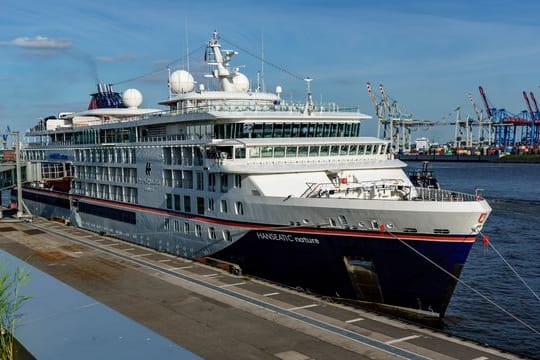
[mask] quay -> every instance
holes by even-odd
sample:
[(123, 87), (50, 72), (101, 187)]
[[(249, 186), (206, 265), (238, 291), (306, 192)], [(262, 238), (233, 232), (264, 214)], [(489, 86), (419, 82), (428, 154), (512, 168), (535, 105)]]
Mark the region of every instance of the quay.
[[(116, 239), (40, 218), (32, 222), (0, 222), (0, 250), (51, 276), (88, 297), (97, 304), (120, 314), (136, 324), (163, 337), (163, 342), (170, 341), (195, 356), (210, 359), (280, 359), (287, 360), (330, 359), (468, 359), (472, 360), (519, 359), (516, 355), (359, 309), (329, 302), (305, 293), (247, 277), (234, 275), (219, 269)], [(52, 347), (76, 347), (82, 358), (97, 358), (99, 333), (115, 325), (110, 323), (117, 320), (100, 319), (102, 329), (93, 334), (80, 323), (81, 332), (50, 336), (51, 323), (59, 320), (51, 315), (41, 320), (29, 321), (24, 325)], [(61, 292), (46, 295), (57, 299), (60, 316), (76, 320), (82, 307), (67, 303)], [(133, 344), (127, 343), (125, 355), (120, 345), (115, 349), (114, 358), (133, 358)], [(21, 343), (39, 359), (30, 341), (20, 338)], [(27, 301), (40, 303), (41, 295)], [(55, 290), (44, 288), (44, 292)]]

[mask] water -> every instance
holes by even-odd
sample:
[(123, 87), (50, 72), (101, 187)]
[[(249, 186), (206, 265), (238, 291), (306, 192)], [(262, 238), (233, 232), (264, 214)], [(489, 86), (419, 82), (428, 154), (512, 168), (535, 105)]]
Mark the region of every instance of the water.
[[(517, 271), (540, 297), (540, 164), (442, 163), (432, 163), (433, 168), (442, 188), (472, 193), (479, 187), (493, 209), (483, 231), (495, 247)], [(450, 333), (535, 359), (540, 359), (540, 336), (524, 326), (459, 283), (448, 308), (444, 328)], [(462, 274), (461, 279), (540, 332), (540, 302), (516, 277), (492, 249), (486, 249), (480, 240), (474, 244)], [(409, 163), (414, 167), (419, 167), (420, 163)]]

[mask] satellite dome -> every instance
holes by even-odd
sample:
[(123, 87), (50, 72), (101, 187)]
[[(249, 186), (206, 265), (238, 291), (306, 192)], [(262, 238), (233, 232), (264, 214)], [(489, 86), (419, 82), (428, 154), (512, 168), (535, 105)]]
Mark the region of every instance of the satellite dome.
[(249, 89), (249, 80), (246, 75), (245, 75), (241, 73), (237, 73), (232, 79), (233, 84), (236, 91), (243, 92), (247, 92)]
[(169, 82), (170, 86), (171, 92), (175, 94), (191, 92), (194, 88), (194, 79), (192, 75), (188, 72), (184, 70), (178, 70), (173, 72), (170, 76)]
[(142, 103), (143, 99), (141, 92), (136, 89), (132, 88), (125, 90), (122, 95), (122, 99), (125, 105), (129, 108), (135, 108), (139, 107)]

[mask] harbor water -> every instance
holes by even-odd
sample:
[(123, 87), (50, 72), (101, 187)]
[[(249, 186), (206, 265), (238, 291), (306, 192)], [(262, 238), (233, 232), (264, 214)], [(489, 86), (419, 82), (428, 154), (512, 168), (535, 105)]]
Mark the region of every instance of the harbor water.
[[(482, 193), (489, 202), (493, 211), (486, 224), (483, 231), (493, 245), (515, 269), (535, 293), (540, 296), (540, 164), (453, 163), (443, 163), (438, 162), (430, 164), (442, 187), (472, 194), (477, 189), (482, 189)], [(540, 336), (463, 285), (458, 284), (448, 309), (444, 325), (445, 331), (450, 333), (535, 359), (540, 359)], [(463, 281), (508, 311), (540, 332), (540, 300), (520, 281), (495, 252), (480, 239), (475, 242), (461, 276)], [(410, 162), (409, 167), (421, 167), (421, 162)]]

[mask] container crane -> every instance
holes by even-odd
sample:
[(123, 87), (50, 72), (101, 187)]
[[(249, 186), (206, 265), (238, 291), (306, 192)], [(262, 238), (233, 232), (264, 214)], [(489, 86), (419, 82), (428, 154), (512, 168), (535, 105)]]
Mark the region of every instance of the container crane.
[(412, 115), (401, 110), (397, 101), (391, 101), (387, 94), (383, 85), (379, 84), (380, 97), (381, 99), (379, 103), (369, 81), (366, 85), (368, 93), (370, 97), (373, 108), (378, 120), (377, 136), (381, 138), (381, 126), (382, 128), (382, 139), (391, 140), (391, 145), (392, 151), (410, 151), (411, 147), (411, 131), (419, 126), (430, 126), (434, 123), (430, 121), (412, 119)]
[[(472, 93), (469, 93), (468, 96), (470, 102), (477, 117), (478, 125), (479, 125), (478, 132), (478, 140), (479, 144), (486, 142), (489, 147), (493, 141), (491, 141), (492, 135), (491, 122), (488, 118), (485, 122), (483, 116), (483, 111), (479, 109), (474, 100)], [(486, 131), (485, 127), (487, 124), (487, 139), (486, 136)]]

